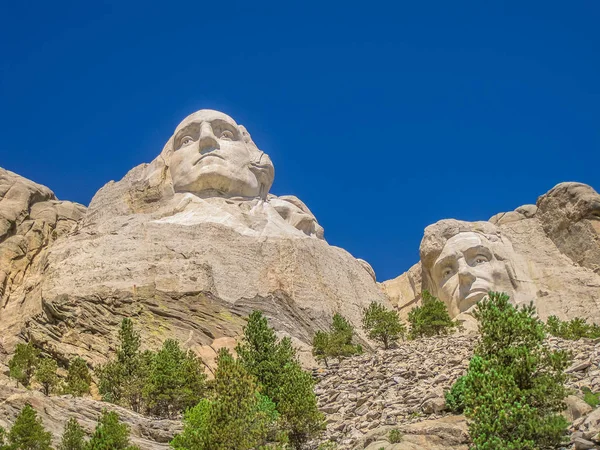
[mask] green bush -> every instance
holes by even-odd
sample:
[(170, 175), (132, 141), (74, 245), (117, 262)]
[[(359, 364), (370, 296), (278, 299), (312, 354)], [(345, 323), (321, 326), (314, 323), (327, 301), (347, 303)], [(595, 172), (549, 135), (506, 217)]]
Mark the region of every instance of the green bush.
[(66, 394), (70, 394), (76, 397), (80, 397), (90, 392), (91, 379), (91, 375), (86, 362), (81, 357), (76, 357), (70, 362), (65, 384), (62, 391)]
[(546, 325), (546, 329), (548, 333), (554, 336), (570, 340), (578, 340), (584, 338), (595, 339), (600, 337), (600, 326), (593, 324), (588, 324), (586, 320), (579, 318), (575, 318), (569, 321), (562, 321), (555, 316), (550, 316), (547, 321)]
[(25, 387), (29, 387), (33, 376), (39, 362), (39, 350), (35, 348), (31, 342), (25, 344), (21, 343), (17, 344), (14, 355), (9, 361), (9, 376), (15, 379)]
[(457, 380), (451, 388), (450, 391), (445, 392), (445, 401), (447, 409), (457, 414), (463, 413), (464, 409), (464, 400), (465, 382), (466, 380), (464, 376), (457, 378)]
[(584, 394), (584, 400), (587, 404), (593, 408), (596, 408), (600, 403), (600, 393), (593, 393), (590, 389), (586, 387), (582, 387), (582, 391)]
[(363, 312), (362, 327), (368, 334), (368, 338), (381, 342), (386, 350), (390, 344), (395, 342), (405, 334), (406, 328), (400, 320), (397, 312), (392, 310), (387, 310), (382, 304), (373, 301)]
[[(51, 443), (52, 437), (51, 433), (46, 431), (42, 423), (35, 410), (27, 403), (17, 417), (9, 433), (2, 432), (0, 435), (1, 450), (52, 450)], [(3, 442), (6, 436), (8, 445)]]
[(81, 426), (75, 418), (70, 418), (65, 426), (61, 440), (57, 450), (85, 450), (87, 445), (87, 444), (84, 438), (86, 434)]
[(481, 339), (476, 348), (467, 373), (464, 378), (463, 396), (466, 416), (470, 419), (469, 429), (474, 449), (481, 450), (503, 449), (518, 450), (550, 449), (560, 446), (565, 436), (568, 423), (559, 413), (566, 408), (563, 401), (566, 394), (564, 369), (569, 365), (569, 355), (562, 351), (553, 351), (544, 345), (546, 334), (544, 325), (535, 315), (535, 309), (532, 305), (516, 309), (509, 301), (509, 297), (505, 294), (491, 292), (488, 297), (479, 303), (473, 315), (478, 319)]
[(402, 440), (403, 436), (402, 432), (398, 429), (391, 429), (389, 433), (388, 438), (390, 443), (394, 444), (396, 443), (400, 443)]
[(414, 339), (418, 338), (449, 334), (458, 325), (450, 317), (446, 305), (438, 299), (425, 290), (422, 294), (422, 299), (421, 306), (415, 308), (409, 312), (408, 321), (410, 325), (410, 338)]
[(254, 311), (250, 316), (242, 339), (236, 348), (240, 363), (259, 383), (264, 394), (273, 400), (280, 415), (279, 425), (281, 429), (288, 437), (290, 443), (298, 448), (305, 442), (319, 433), (322, 428), (323, 416), (318, 410), (316, 396), (314, 392), (314, 381), (311, 375), (302, 369), (297, 359), (296, 352), (293, 348), (289, 338), (278, 340), (273, 329), (268, 324), (266, 317), (259, 311)]
[(57, 363), (54, 359), (50, 358), (44, 358), (39, 361), (35, 374), (35, 380), (42, 385), (42, 392), (48, 397), (52, 391), (54, 391), (58, 384), (58, 380), (57, 371), (58, 367)]

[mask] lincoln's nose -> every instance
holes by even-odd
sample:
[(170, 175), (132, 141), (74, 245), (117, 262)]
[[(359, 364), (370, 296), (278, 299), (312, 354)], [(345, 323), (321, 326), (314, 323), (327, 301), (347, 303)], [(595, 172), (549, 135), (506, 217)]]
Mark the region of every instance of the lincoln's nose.
[(199, 151), (201, 152), (207, 149), (219, 149), (220, 147), (217, 139), (213, 132), (212, 128), (210, 123), (203, 123), (201, 126), (199, 139), (198, 142)]
[(476, 278), (473, 274), (471, 270), (472, 269), (467, 263), (463, 260), (459, 262), (459, 268), (458, 273), (460, 286), (461, 285), (463, 286), (472, 284)]

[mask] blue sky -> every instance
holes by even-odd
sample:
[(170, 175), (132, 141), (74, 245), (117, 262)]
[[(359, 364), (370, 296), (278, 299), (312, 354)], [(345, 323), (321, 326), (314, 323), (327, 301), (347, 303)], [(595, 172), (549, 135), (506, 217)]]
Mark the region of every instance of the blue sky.
[(327, 240), (372, 263), (380, 281), (397, 276), (418, 260), (418, 247), (425, 226), (446, 217), (480, 221), (534, 200), (560, 181), (582, 181), (600, 189), (600, 5), (599, 1), (425, 2), (245, 2), (21, 1), (0, 4), (0, 165), (53, 189), (59, 198), (86, 203), (106, 181), (120, 179), (131, 167), (155, 158), (181, 118), (202, 107), (223, 110), (248, 128), (259, 147), (270, 155), (276, 167), (274, 194), (296, 194), (310, 207), (324, 227)]

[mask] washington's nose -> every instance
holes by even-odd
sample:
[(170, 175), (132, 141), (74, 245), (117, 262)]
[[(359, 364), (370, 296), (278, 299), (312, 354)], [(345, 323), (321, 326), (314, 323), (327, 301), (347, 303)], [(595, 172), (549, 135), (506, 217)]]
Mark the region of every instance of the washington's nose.
[(218, 141), (212, 130), (210, 123), (203, 123), (200, 130), (200, 134), (198, 142), (199, 150), (201, 152), (206, 149), (216, 149), (220, 148)]

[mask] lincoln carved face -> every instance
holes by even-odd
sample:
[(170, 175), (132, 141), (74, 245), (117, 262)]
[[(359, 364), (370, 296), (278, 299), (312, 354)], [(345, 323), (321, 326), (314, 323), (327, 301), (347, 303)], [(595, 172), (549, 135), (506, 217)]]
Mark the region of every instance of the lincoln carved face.
[(510, 285), (509, 277), (503, 262), (496, 259), (490, 244), (484, 236), (474, 232), (460, 233), (448, 240), (441, 253), (434, 264), (432, 275), (437, 288), (438, 297), (446, 303), (452, 316), (454, 316), (469, 309), (484, 297), (489, 291), (494, 290), (500, 285)]
[[(423, 288), (428, 290), (447, 305), (451, 318), (469, 310), (491, 291), (507, 292), (516, 302), (517, 291), (521, 288), (519, 280), (524, 282), (529, 278), (522, 273), (520, 261), (508, 239), (502, 235), (498, 228), (489, 222), (466, 222), (447, 219), (426, 228), (420, 250), (424, 276)], [(515, 276), (518, 267), (520, 277)]]
[(204, 194), (251, 198), (261, 197), (265, 198), (273, 181), (274, 173), (273, 166), (269, 158), (255, 146), (246, 130), (227, 115), (213, 110), (201, 110), (185, 118), (176, 129), (171, 141), (172, 146), (169, 150), (169, 168), (175, 192), (189, 192), (200, 196)]

